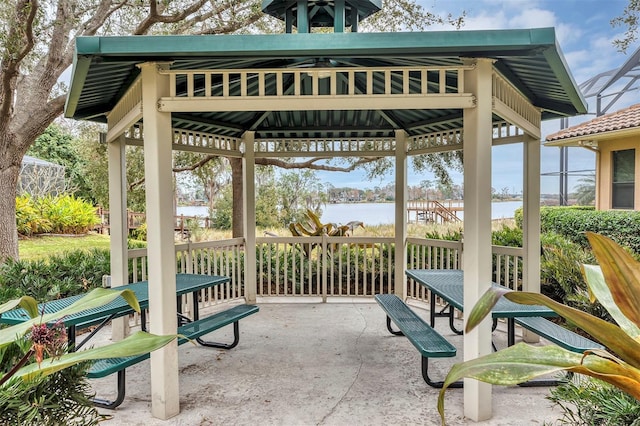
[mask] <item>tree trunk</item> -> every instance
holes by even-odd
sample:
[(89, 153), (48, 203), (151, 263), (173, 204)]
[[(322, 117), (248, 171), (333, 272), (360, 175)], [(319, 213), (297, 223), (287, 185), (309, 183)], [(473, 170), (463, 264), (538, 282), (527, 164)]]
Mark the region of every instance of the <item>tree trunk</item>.
[(232, 237), (241, 237), (245, 236), (243, 221), (243, 212), (244, 208), (243, 199), (243, 190), (244, 188), (242, 158), (229, 158), (229, 162), (231, 167), (232, 175), (233, 201), (232, 224)]
[(4, 263), (7, 258), (18, 259), (18, 237), (16, 223), (16, 193), (17, 181), (20, 169), (20, 165), (10, 164), (0, 164), (0, 263)]

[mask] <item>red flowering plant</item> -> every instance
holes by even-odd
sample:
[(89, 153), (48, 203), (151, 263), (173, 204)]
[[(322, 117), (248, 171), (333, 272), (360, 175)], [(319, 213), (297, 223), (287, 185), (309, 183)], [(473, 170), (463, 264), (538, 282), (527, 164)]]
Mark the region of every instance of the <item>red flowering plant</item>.
[(60, 319), (50, 326), (43, 323), (33, 325), (31, 330), (30, 337), (32, 344), (32, 350), (35, 355), (36, 362), (41, 366), (45, 353), (51, 358), (58, 358), (66, 351), (67, 345), (67, 334), (62, 319)]
[(0, 387), (9, 385), (11, 377), (26, 381), (35, 377), (48, 375), (82, 362), (108, 358), (133, 356), (153, 351), (165, 345), (175, 339), (176, 335), (159, 336), (140, 331), (131, 335), (123, 340), (107, 345), (74, 352), (67, 351), (67, 335), (63, 320), (65, 316), (104, 305), (119, 297), (124, 298), (135, 311), (140, 312), (140, 307), (132, 290), (121, 290), (97, 288), (66, 308), (54, 313), (39, 313), (37, 302), (31, 297), (25, 296), (0, 305), (0, 314), (17, 307), (22, 307), (31, 316), (30, 320), (0, 330), (0, 353), (14, 342), (27, 341), (28, 349), (23, 357), (8, 371), (0, 377)]

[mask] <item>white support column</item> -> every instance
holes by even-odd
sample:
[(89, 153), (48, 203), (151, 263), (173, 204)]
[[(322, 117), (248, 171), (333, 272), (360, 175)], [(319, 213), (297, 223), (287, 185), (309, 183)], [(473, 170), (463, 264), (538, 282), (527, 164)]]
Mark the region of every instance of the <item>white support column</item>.
[[(492, 278), (491, 213), (492, 98), (492, 59), (477, 59), (473, 70), (465, 72), (465, 92), (474, 93), (476, 100), (476, 107), (463, 110), (464, 168), (464, 301), (465, 311), (469, 312), (483, 293), (489, 288)], [(491, 385), (472, 379), (464, 379), (464, 415), (474, 421), (488, 420), (492, 414), (492, 398)], [(467, 361), (491, 353), (491, 318), (487, 317), (478, 327), (464, 335), (464, 360)]]
[(395, 250), (394, 266), (395, 294), (404, 300), (407, 296), (407, 279), (405, 275), (406, 269), (406, 247), (407, 227), (406, 223), (407, 187), (407, 133), (403, 130), (396, 130), (395, 134), (396, 138), (395, 161), (396, 159), (395, 170)]
[[(540, 239), (540, 166), (541, 146), (539, 140), (529, 137), (523, 143), (523, 213), (523, 290), (533, 292), (540, 292), (540, 258), (541, 254)], [(539, 342), (539, 337), (525, 329), (524, 334), (524, 340), (531, 343)]]
[[(116, 287), (128, 284), (128, 255), (127, 238), (128, 234), (127, 211), (127, 202), (125, 140), (124, 136), (121, 136), (114, 141), (107, 144), (108, 164), (109, 201), (110, 221), (110, 264), (111, 286)], [(129, 333), (129, 320), (127, 316), (112, 320), (112, 340), (117, 341), (124, 339)]]
[[(176, 305), (176, 260), (174, 244), (172, 161), (172, 143), (171, 114), (159, 112), (157, 108), (158, 98), (169, 95), (169, 77), (158, 73), (158, 69), (163, 66), (156, 63), (140, 64), (142, 79), (144, 132), (144, 148), (147, 232), (149, 271), (149, 310), (150, 332), (161, 335), (175, 334), (177, 330)], [(166, 420), (180, 413), (177, 341), (173, 342), (151, 354), (151, 391), (152, 415), (157, 418)]]
[(247, 303), (256, 303), (257, 288), (256, 265), (256, 240), (255, 181), (255, 167), (254, 144), (255, 133), (252, 131), (246, 131), (243, 136), (244, 147), (243, 166), (244, 181), (243, 190), (243, 228), (245, 240), (245, 295)]

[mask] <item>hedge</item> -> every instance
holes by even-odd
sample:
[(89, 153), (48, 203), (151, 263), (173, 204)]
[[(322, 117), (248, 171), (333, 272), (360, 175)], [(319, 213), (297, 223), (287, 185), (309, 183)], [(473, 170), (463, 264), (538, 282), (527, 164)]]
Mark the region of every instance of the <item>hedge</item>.
[[(541, 207), (541, 232), (554, 232), (561, 235), (585, 248), (590, 247), (584, 232), (591, 231), (610, 237), (618, 243), (629, 248), (636, 253), (640, 253), (640, 211), (629, 211), (613, 210), (603, 211), (595, 210), (591, 207)], [(522, 228), (522, 209), (518, 209), (515, 214), (516, 223)]]

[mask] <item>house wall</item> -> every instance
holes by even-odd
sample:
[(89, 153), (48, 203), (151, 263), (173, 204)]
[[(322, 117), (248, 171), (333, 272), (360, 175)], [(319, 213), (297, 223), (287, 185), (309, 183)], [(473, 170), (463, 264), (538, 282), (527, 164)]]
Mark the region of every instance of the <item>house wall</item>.
[(612, 180), (613, 176), (612, 163), (612, 152), (615, 151), (629, 149), (635, 149), (635, 174), (634, 197), (634, 210), (640, 210), (640, 134), (633, 136), (629, 136), (613, 140), (599, 141), (599, 152), (597, 156), (596, 181), (596, 209), (601, 210), (611, 210), (612, 200)]

